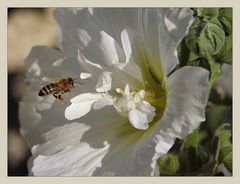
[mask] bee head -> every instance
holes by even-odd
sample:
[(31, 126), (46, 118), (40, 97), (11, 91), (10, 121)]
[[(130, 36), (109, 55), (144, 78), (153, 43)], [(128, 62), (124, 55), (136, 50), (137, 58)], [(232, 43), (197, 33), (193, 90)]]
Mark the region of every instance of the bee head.
[(68, 83), (71, 84), (71, 85), (74, 89), (74, 80), (72, 78), (68, 78)]

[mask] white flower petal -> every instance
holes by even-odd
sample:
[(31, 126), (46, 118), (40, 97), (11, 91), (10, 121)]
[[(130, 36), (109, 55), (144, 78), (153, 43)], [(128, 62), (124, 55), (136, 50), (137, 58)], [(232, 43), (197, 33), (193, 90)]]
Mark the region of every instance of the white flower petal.
[(78, 103), (72, 104), (66, 108), (65, 112), (65, 116), (68, 120), (72, 120), (77, 119), (87, 114), (91, 109), (92, 104), (96, 101), (88, 101), (83, 103)]
[(176, 25), (172, 22), (166, 17), (164, 17), (164, 21), (166, 25), (167, 30), (170, 32), (175, 29), (177, 29)]
[(82, 45), (84, 46), (82, 47), (86, 47), (89, 43), (91, 41), (91, 37), (86, 30), (80, 29), (76, 31), (78, 31), (79, 42), (80, 40), (81, 44)]
[(45, 76), (48, 72), (49, 70), (56, 61), (60, 60), (64, 57), (62, 53), (54, 49), (43, 46), (35, 46), (37, 47), (33, 47), (29, 55), (26, 60), (26, 67), (29, 68), (28, 75), (27, 73), (27, 78), (32, 79), (40, 79)]
[[(38, 113), (34, 107), (34, 105), (30, 102), (26, 103), (20, 102), (19, 116), (21, 123), (21, 131), (22, 135), (26, 136), (34, 127), (36, 127), (39, 122), (41, 118), (41, 115)], [(29, 113), (26, 113), (27, 112)]]
[[(61, 30), (61, 36), (59, 35), (60, 38), (63, 38), (62, 43), (63, 52), (68, 56), (75, 57), (77, 54), (76, 48), (81, 49), (81, 51), (89, 60), (103, 64), (104, 60), (99, 47), (99, 32), (103, 31), (115, 38), (117, 43), (121, 43), (120, 36), (121, 31), (126, 27), (130, 27), (136, 25), (137, 21), (137, 9), (124, 8), (98, 8), (90, 10), (86, 8), (84, 9), (77, 9), (74, 14), (71, 10), (64, 8), (58, 8), (54, 10), (54, 15)], [(91, 39), (92, 40), (86, 45), (80, 41), (82, 36), (79, 32), (80, 28), (81, 29), (85, 30)]]
[[(188, 29), (193, 22), (194, 19), (192, 15), (194, 13), (188, 8), (162, 8), (160, 9), (141, 9), (139, 12), (139, 16), (140, 20), (138, 20), (139, 24), (140, 39), (148, 58), (150, 61), (155, 62), (155, 67), (163, 68), (165, 74), (168, 75), (175, 67), (178, 63), (177, 52), (177, 48), (180, 42), (187, 33)], [(138, 57), (143, 57), (142, 55)]]
[(101, 65), (94, 63), (85, 58), (80, 52), (78, 49), (78, 61), (81, 65), (88, 73), (92, 74), (92, 76), (93, 80), (97, 80), (97, 76), (101, 73), (99, 72), (102, 72), (102, 68), (103, 69)]
[(141, 70), (138, 65), (134, 62), (132, 54), (131, 44), (133, 41), (135, 36), (134, 35), (133, 31), (129, 29), (124, 29), (121, 33), (121, 37), (123, 48), (125, 54), (126, 60), (123, 66), (123, 71), (128, 74), (142, 82), (143, 82), (143, 78), (142, 75)]
[(124, 94), (126, 95), (130, 95), (130, 89), (128, 84), (127, 83), (124, 89)]
[[(92, 123), (91, 118), (97, 119), (100, 121), (95, 121), (98, 125), (98, 129), (104, 136), (104, 131), (99, 127), (103, 127), (101, 121), (109, 123), (113, 122), (110, 120), (105, 120), (105, 115), (99, 112), (100, 111), (96, 111), (87, 118), (86, 117), (87, 121), (86, 125), (78, 123), (67, 124), (63, 126), (55, 128), (44, 135), (46, 142), (43, 144), (35, 146), (32, 151), (35, 158), (34, 162), (34, 166), (32, 169), (34, 175), (39, 176), (88, 176), (92, 175), (96, 168), (101, 166), (101, 160), (105, 155), (108, 151), (109, 145), (105, 142), (100, 142), (104, 139), (95, 139), (97, 135), (91, 135), (91, 131), (89, 132), (90, 134), (86, 137), (85, 133), (88, 131)], [(80, 142), (81, 139), (85, 139), (88, 139), (87, 144), (84, 140)], [(119, 126), (116, 123), (115, 126)]]
[(28, 70), (29, 73), (32, 73), (33, 71), (34, 75), (39, 76), (40, 76), (41, 72), (41, 69), (38, 64), (38, 60), (37, 60), (35, 61), (31, 64), (31, 65)]
[(47, 156), (40, 155), (35, 159), (33, 163), (34, 165), (32, 169), (33, 174), (36, 176), (88, 176), (92, 174), (96, 168), (101, 166), (101, 164), (100, 160), (106, 153), (107, 148), (99, 149), (91, 149), (88, 144), (84, 143), (81, 143), (80, 145), (73, 147), (68, 147), (61, 151), (53, 155)]
[(66, 58), (65, 57), (58, 60), (53, 63), (53, 66), (59, 66), (63, 63)]
[(45, 155), (50, 155), (60, 151), (67, 147), (77, 145), (83, 134), (85, 132), (89, 129), (89, 126), (88, 126), (74, 122), (75, 123), (67, 124), (54, 128), (48, 132), (44, 133), (43, 136), (45, 140), (47, 140), (45, 144), (35, 145), (31, 150), (34, 157), (40, 154)]
[(168, 101), (166, 109), (164, 115), (160, 121), (161, 121), (158, 126), (154, 131), (153, 136), (156, 142), (157, 142), (155, 159), (159, 158), (159, 156), (166, 153), (172, 146), (174, 144), (175, 138), (183, 139), (190, 133), (199, 126), (200, 123), (205, 120), (205, 110), (208, 98), (209, 90), (209, 81), (208, 83), (209, 72), (202, 68), (198, 67), (186, 66), (176, 71), (169, 77), (168, 82), (169, 86)]
[(92, 74), (83, 72), (80, 74), (80, 78), (82, 79), (86, 79), (90, 78)]
[(134, 35), (134, 34), (132, 30), (128, 29), (129, 30), (125, 29), (121, 32), (121, 39), (123, 47), (124, 52), (126, 57), (126, 63), (128, 63), (132, 55), (131, 43), (133, 42), (134, 38), (133, 39)]
[(37, 111), (47, 110), (51, 109), (52, 106), (55, 100), (56, 99), (52, 96), (46, 96), (45, 99), (36, 104), (35, 107)]
[(102, 94), (97, 94), (87, 93), (83, 93), (85, 94), (81, 94), (71, 99), (71, 102), (72, 104), (66, 108), (65, 113), (65, 117), (69, 120), (71, 120), (79, 118), (85, 115), (91, 110), (92, 106), (93, 103), (99, 100), (104, 97)]
[(129, 77), (139, 80), (137, 81), (143, 83), (144, 79), (143, 81), (143, 77), (140, 69), (138, 65), (134, 62), (132, 57), (131, 57), (129, 62), (127, 63), (126, 64), (123, 68), (122, 71), (127, 74), (128, 74)]
[(162, 57), (161, 57), (165, 73), (168, 74), (175, 68), (176, 64), (178, 64), (179, 63), (177, 53), (177, 48), (180, 43), (184, 37), (187, 33), (194, 20), (193, 13), (193, 11), (188, 8), (173, 8), (169, 9), (163, 9), (166, 11), (163, 11), (164, 17), (164, 21), (163, 25), (165, 23), (164, 27), (166, 27), (166, 29), (162, 29), (160, 41), (161, 41), (160, 46), (161, 44), (161, 51)]
[[(72, 56), (76, 56), (76, 48), (79, 48), (84, 55), (93, 62), (97, 62), (103, 64), (106, 57), (113, 59), (107, 61), (110, 63), (114, 63), (119, 62), (117, 55), (123, 55), (115, 52), (119, 50), (115, 47), (119, 47), (113, 44), (122, 42), (120, 36), (122, 31), (126, 28), (130, 28), (139, 33), (138, 39), (141, 40), (136, 47), (144, 47), (147, 51), (148, 57), (153, 57), (151, 60), (156, 62), (159, 66), (162, 61), (163, 69), (167, 75), (178, 63), (176, 48), (185, 35), (193, 21), (192, 11), (188, 8), (179, 8), (143, 9), (139, 8), (131, 9), (130, 8), (124, 9), (113, 8), (105, 9), (99, 8), (97, 9), (93, 9), (92, 13), (90, 14), (88, 9), (84, 9), (78, 10), (76, 14), (74, 14), (67, 9), (57, 9), (54, 11), (55, 17), (58, 22), (61, 29), (63, 41), (62, 42), (64, 52), (68, 55)], [(104, 31), (106, 35), (110, 35), (115, 41), (112, 40), (104, 36), (105, 43), (109, 44), (110, 52), (104, 49), (106, 54), (104, 58), (99, 47), (99, 32)], [(84, 29), (92, 40), (87, 45), (82, 43), (80, 40), (79, 31), (75, 31)]]
[(118, 66), (118, 64), (123, 64), (124, 60), (125, 60), (124, 56), (123, 51), (117, 42), (109, 35), (106, 32), (102, 31), (100, 33), (100, 41), (99, 46), (101, 49), (104, 55), (105, 61), (107, 66), (115, 65)]
[(95, 87), (96, 91), (99, 92), (107, 92), (107, 91), (111, 90), (112, 79), (111, 74), (112, 76), (112, 73), (107, 71), (102, 72), (99, 76), (98, 81)]
[(143, 101), (135, 108), (130, 111), (128, 116), (129, 118), (129, 120), (133, 127), (137, 128), (138, 129), (145, 130), (149, 127), (148, 123), (151, 122), (156, 114), (155, 112), (155, 108), (148, 103), (149, 102)]
[[(136, 76), (133, 77), (132, 75), (128, 74), (129, 73), (122, 70), (118, 68), (120, 67), (112, 66), (114, 67), (107, 69), (114, 75), (110, 76), (112, 77), (112, 81), (115, 81), (113, 82), (112, 83), (112, 89), (119, 88), (123, 89), (124, 87), (125, 89), (125, 85), (128, 84), (134, 89), (138, 89), (142, 88), (142, 85), (141, 80), (136, 78)], [(132, 73), (133, 75), (133, 71), (131, 71)], [(126, 68), (125, 66), (124, 68)]]
[(191, 67), (187, 66), (178, 70), (171, 75), (168, 80), (169, 88), (168, 106), (169, 110), (174, 117), (180, 119), (174, 119), (179, 122), (172, 125), (178, 136), (178, 138), (184, 138), (187, 134), (192, 132), (199, 124), (201, 122), (205, 120), (205, 110), (208, 98), (209, 90), (209, 85), (208, 81), (209, 73), (208, 71), (202, 68), (198, 67)]
[[(37, 176), (107, 176), (111, 175), (118, 176), (149, 176), (152, 171), (151, 163), (155, 150), (153, 145), (146, 145), (146, 140), (147, 136), (144, 135), (145, 131), (141, 131), (137, 130), (131, 126), (126, 118), (119, 116), (113, 108), (109, 107), (98, 111), (91, 112), (85, 122), (86, 126), (76, 123), (63, 126), (51, 131), (47, 134), (45, 143), (35, 147), (34, 154), (36, 158), (34, 161), (33, 173)], [(106, 113), (110, 114), (106, 120)], [(63, 133), (63, 138), (59, 137)], [(55, 145), (56, 143), (56, 148), (51, 148)], [(60, 145), (62, 141), (64, 146)], [(65, 140), (68, 136), (69, 140)]]
[(71, 99), (71, 103), (79, 103), (91, 101), (95, 101), (102, 98), (103, 96), (104, 98), (104, 94), (96, 93), (85, 93), (78, 95)]
[(102, 109), (104, 107), (108, 105), (108, 106), (113, 105), (113, 99), (109, 96), (105, 96), (107, 97), (104, 97), (101, 99), (97, 101), (93, 104), (93, 108), (96, 110)]

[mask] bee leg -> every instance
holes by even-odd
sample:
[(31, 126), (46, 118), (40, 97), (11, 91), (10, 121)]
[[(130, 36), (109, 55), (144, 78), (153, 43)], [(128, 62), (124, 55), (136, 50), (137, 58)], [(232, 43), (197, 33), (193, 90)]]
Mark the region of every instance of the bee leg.
[(65, 100), (64, 99), (60, 94), (59, 96), (58, 96), (61, 103), (66, 104)]
[(57, 93), (53, 93), (53, 95), (56, 99), (60, 100), (61, 103), (65, 103), (65, 101), (63, 97), (62, 99), (61, 93), (55, 92)]

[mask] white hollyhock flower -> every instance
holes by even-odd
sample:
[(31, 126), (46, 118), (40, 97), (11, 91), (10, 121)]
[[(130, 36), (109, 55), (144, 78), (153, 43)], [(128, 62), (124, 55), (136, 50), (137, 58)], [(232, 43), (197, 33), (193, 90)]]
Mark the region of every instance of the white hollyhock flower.
[[(28, 70), (28, 77), (31, 81), (29, 92), (25, 96), (21, 104), (20, 115), (22, 123), (22, 131), (29, 140), (29, 145), (34, 145), (32, 149), (33, 163), (29, 165), (33, 174), (37, 176), (87, 176), (94, 175), (143, 176), (158, 175), (157, 159), (171, 148), (176, 138), (183, 138), (194, 130), (205, 118), (205, 107), (207, 102), (209, 89), (208, 80), (208, 71), (199, 67), (184, 67), (171, 73), (178, 63), (176, 48), (187, 32), (193, 21), (192, 11), (186, 8), (138, 9), (105, 9), (99, 8), (95, 9), (56, 9), (54, 13), (59, 26), (57, 30), (58, 39), (62, 52), (40, 47), (34, 48), (27, 60)], [(71, 104), (66, 108), (58, 103), (54, 103), (54, 97), (44, 98), (36, 96), (38, 91), (41, 79), (53, 78), (61, 73), (71, 77), (80, 76), (84, 81), (84, 86), (79, 87), (71, 93), (64, 95), (66, 101), (70, 100)]]

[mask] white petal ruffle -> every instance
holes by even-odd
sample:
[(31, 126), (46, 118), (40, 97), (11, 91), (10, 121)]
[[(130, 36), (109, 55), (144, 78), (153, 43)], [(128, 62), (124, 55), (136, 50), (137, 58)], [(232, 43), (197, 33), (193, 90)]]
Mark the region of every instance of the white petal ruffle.
[(143, 101), (135, 108), (130, 111), (128, 117), (129, 115), (129, 120), (130, 122), (133, 126), (134, 127), (138, 129), (145, 130), (149, 127), (148, 123), (150, 123), (153, 119), (156, 114), (155, 111), (156, 109), (147, 102), (145, 101)]
[(139, 14), (139, 21), (138, 19), (140, 38), (141, 42), (149, 60), (153, 62), (154, 67), (158, 67), (159, 69), (163, 68), (165, 75), (168, 75), (175, 67), (178, 63), (177, 52), (177, 48), (180, 42), (184, 37), (187, 33), (189, 28), (194, 21), (193, 12), (188, 8), (164, 8), (160, 9), (140, 9)]
[[(81, 120), (84, 124), (75, 122), (61, 127), (58, 127), (45, 134), (45, 143), (34, 147), (33, 151), (34, 159), (34, 165), (32, 169), (34, 175), (39, 176), (103, 176), (115, 175), (116, 176), (148, 176), (151, 172), (151, 159), (154, 153), (154, 147), (145, 144), (146, 138), (147, 136), (144, 138), (144, 131), (137, 130), (130, 125), (127, 119), (118, 115), (114, 109), (110, 108), (106, 108), (99, 111), (92, 111), (88, 118), (89, 119)], [(108, 117), (106, 120), (105, 113), (109, 113)], [(93, 120), (97, 118), (98, 121)]]
[(95, 87), (96, 91), (99, 92), (107, 92), (107, 91), (111, 90), (112, 80), (112, 76), (111, 78), (112, 73), (110, 72), (105, 71), (103, 72), (99, 75), (98, 81)]
[[(130, 38), (131, 44), (137, 39), (136, 45), (134, 47), (143, 49), (151, 61), (155, 62), (154, 67), (163, 68), (166, 75), (170, 73), (174, 67), (178, 64), (177, 51), (177, 46), (186, 34), (194, 19), (193, 16), (193, 12), (188, 8), (149, 8), (125, 8), (127, 9), (111, 8), (105, 9), (101, 8), (93, 9), (92, 14), (90, 14), (88, 9), (77, 9), (74, 13), (68, 9), (56, 9), (54, 12), (55, 17), (61, 29), (61, 34), (60, 38), (63, 38), (62, 43), (63, 52), (68, 56), (77, 56), (76, 49), (80, 49), (84, 56), (93, 62), (103, 65), (107, 62), (110, 63), (119, 61), (122, 55), (122, 51), (119, 48), (120, 43), (124, 41), (122, 33), (124, 29), (132, 30), (132, 35), (136, 35)], [(91, 37), (91, 41), (87, 45), (82, 43), (81, 38), (81, 32)], [(123, 49), (128, 56), (126, 44)], [(140, 57), (140, 59), (145, 56), (136, 56), (134, 58)], [(107, 43), (108, 49), (104, 49)], [(110, 48), (111, 51), (106, 51)]]
[(176, 137), (182, 139), (184, 138), (195, 129), (205, 120), (205, 110), (207, 103), (210, 88), (208, 80), (209, 75), (208, 71), (202, 68), (198, 67), (187, 66), (178, 70), (171, 75), (168, 80), (169, 88), (169, 92), (167, 102), (167, 106), (164, 115), (158, 125), (155, 129), (153, 135), (153, 140), (155, 140), (157, 144), (156, 147), (156, 153), (153, 160), (154, 160), (167, 152), (171, 147), (174, 143)]

